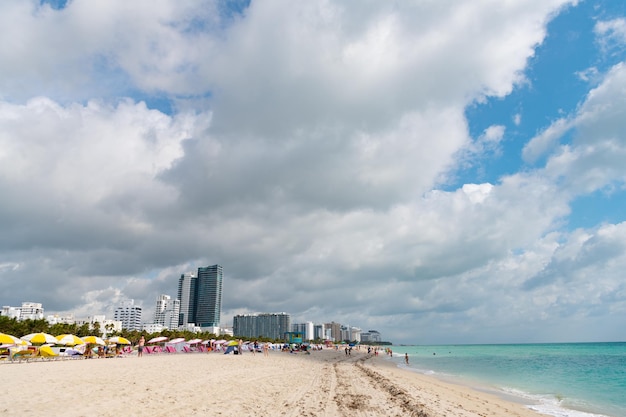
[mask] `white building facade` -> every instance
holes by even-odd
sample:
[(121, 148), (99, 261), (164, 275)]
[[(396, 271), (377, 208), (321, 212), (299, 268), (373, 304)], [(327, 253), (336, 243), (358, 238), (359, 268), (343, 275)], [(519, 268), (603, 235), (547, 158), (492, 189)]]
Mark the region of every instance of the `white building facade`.
[(142, 331), (142, 324), (141, 320), (142, 312), (142, 308), (138, 306), (134, 305), (134, 300), (130, 300), (120, 305), (122, 306), (117, 307), (114, 313), (114, 320), (122, 322), (122, 328), (127, 330), (131, 330)]
[(174, 329), (178, 328), (179, 323), (180, 301), (177, 299), (173, 299), (168, 295), (161, 294), (157, 299), (154, 319), (154, 324), (159, 324), (168, 329)]

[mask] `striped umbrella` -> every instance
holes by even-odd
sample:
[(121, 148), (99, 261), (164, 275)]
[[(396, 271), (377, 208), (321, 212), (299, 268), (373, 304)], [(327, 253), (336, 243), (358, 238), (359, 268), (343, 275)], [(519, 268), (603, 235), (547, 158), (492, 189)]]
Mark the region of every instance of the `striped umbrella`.
[(14, 336), (8, 334), (2, 333), (0, 333), (0, 344), (4, 345), (5, 344), (9, 345), (20, 344), (24, 341)]
[(33, 333), (23, 336), (21, 339), (29, 342), (36, 345), (40, 345), (49, 343), (52, 344), (57, 344), (57, 338), (52, 335), (42, 332), (37, 333)]
[(105, 344), (104, 340), (101, 338), (97, 336), (86, 336), (81, 339), (86, 343), (100, 345), (104, 346)]
[(71, 346), (80, 345), (86, 343), (81, 338), (75, 335), (71, 334), (64, 334), (56, 337), (57, 339), (57, 344), (59, 344), (67, 346)]
[(106, 341), (109, 343), (116, 344), (130, 345), (131, 343), (129, 340), (121, 336), (115, 336), (110, 338)]

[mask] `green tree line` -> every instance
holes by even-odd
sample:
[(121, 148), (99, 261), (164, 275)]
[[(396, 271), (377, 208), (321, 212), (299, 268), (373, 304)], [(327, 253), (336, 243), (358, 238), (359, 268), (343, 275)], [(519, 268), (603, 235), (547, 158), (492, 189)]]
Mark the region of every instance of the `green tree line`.
[[(53, 324), (48, 323), (45, 319), (31, 320), (33, 319), (19, 320), (0, 315), (0, 332), (12, 335), (18, 337), (24, 336), (28, 334), (42, 332), (58, 336), (62, 334), (73, 334), (79, 337), (94, 335), (101, 338), (105, 330), (108, 337), (117, 336), (121, 336), (126, 338), (132, 342), (137, 343), (142, 335), (148, 340), (154, 337), (160, 336), (164, 336), (172, 339), (181, 337), (186, 340), (197, 339), (207, 340), (218, 338), (215, 334), (204, 332), (197, 333), (186, 330), (166, 330), (156, 333), (149, 333), (145, 331), (133, 331), (129, 330), (113, 331), (112, 326), (103, 330), (98, 322), (92, 324), (86, 323), (81, 325), (61, 323)], [(259, 342), (264, 342), (279, 343), (283, 341), (260, 337), (253, 339)], [(219, 339), (230, 340), (234, 338), (239, 339), (239, 337), (232, 337), (228, 335), (221, 335)]]
[[(62, 334), (73, 334), (79, 337), (93, 335), (101, 337), (106, 330), (107, 337), (116, 336), (121, 336), (126, 338), (135, 343), (139, 340), (142, 335), (147, 339), (159, 336), (164, 336), (170, 339), (182, 337), (188, 340), (197, 338), (205, 340), (216, 338), (216, 335), (207, 332), (195, 333), (190, 331), (172, 330), (167, 330), (157, 333), (150, 333), (143, 331), (133, 331), (129, 330), (115, 331), (110, 326), (108, 329), (103, 329), (98, 322), (92, 324), (86, 323), (81, 325), (61, 323), (53, 324), (48, 323), (45, 319), (31, 320), (33, 319), (19, 320), (0, 315), (0, 332), (12, 335), (17, 337), (21, 337), (31, 333), (43, 332), (58, 336)], [(227, 335), (221, 338), (229, 339)]]

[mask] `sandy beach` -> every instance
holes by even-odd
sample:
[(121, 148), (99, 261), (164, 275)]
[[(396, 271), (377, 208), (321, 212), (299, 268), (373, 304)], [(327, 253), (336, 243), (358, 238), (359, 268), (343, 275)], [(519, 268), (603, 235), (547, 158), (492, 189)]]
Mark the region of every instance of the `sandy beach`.
[(4, 384), (4, 393), (0, 398), (0, 413), (4, 415), (37, 416), (207, 416), (413, 416), (448, 417), (491, 416), (536, 417), (540, 415), (520, 404), (460, 385), (446, 383), (430, 377), (398, 368), (383, 357), (374, 357), (355, 350), (348, 358), (344, 352), (330, 349), (309, 354), (272, 352), (266, 357), (262, 354), (225, 355), (218, 353), (188, 353), (130, 356), (121, 358), (39, 361), (0, 364), (0, 373)]

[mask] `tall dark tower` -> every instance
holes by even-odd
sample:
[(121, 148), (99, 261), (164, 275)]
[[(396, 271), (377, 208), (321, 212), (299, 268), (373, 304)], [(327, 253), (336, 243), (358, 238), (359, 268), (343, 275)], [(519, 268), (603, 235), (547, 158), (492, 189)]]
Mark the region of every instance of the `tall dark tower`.
[(222, 266), (217, 265), (202, 267), (198, 268), (196, 288), (195, 324), (200, 327), (219, 327), (220, 323), (221, 310), (222, 288), (223, 273)]
[(185, 273), (180, 276), (178, 288), (178, 298), (180, 301), (180, 310), (178, 324), (179, 326), (183, 326), (189, 323), (195, 323), (196, 292), (197, 277), (192, 273)]

